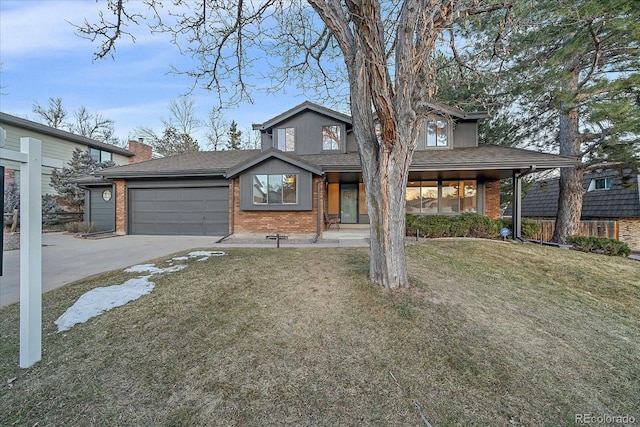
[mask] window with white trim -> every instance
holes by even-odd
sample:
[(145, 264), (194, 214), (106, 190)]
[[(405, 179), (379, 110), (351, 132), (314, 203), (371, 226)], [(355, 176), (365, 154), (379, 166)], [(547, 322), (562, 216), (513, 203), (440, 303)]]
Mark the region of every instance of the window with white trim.
[(298, 204), (297, 192), (298, 174), (257, 174), (253, 176), (253, 204), (258, 205), (271, 205), (294, 204)]
[(295, 128), (277, 128), (277, 148), (282, 151), (289, 152), (295, 152)]
[(612, 183), (612, 178), (608, 177), (609, 178), (596, 178), (592, 179), (589, 186), (588, 191), (601, 190), (607, 190), (611, 189)]
[(326, 126), (322, 126), (322, 130), (323, 150), (340, 150), (341, 146), (341, 127), (338, 125), (330, 125)]

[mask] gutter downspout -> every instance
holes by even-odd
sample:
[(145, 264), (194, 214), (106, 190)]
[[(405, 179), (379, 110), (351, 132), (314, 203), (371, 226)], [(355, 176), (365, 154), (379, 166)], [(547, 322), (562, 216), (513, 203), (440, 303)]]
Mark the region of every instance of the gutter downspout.
[(225, 239), (234, 233), (234, 229), (235, 209), (235, 197), (234, 178), (232, 178), (230, 183), (231, 197), (231, 210), (230, 229), (229, 233), (225, 238)]
[(229, 222), (230, 228), (229, 233), (215, 242), (216, 243), (220, 243), (228, 238), (234, 234), (234, 228), (235, 206), (235, 202), (234, 181), (233, 177), (230, 181), (229, 187), (231, 192), (231, 203), (230, 215), (231, 217)]
[(321, 191), (323, 187), (324, 179), (322, 181), (318, 181), (317, 186), (317, 229), (316, 236), (313, 243), (317, 243), (321, 236), (321, 223), (323, 206), (321, 206), (322, 195)]

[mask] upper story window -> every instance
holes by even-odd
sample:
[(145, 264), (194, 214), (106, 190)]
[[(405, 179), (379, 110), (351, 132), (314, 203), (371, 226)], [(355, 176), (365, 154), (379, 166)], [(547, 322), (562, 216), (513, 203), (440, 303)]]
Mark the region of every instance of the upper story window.
[(297, 186), (298, 178), (297, 174), (257, 174), (253, 176), (253, 204), (260, 205), (271, 204), (275, 205), (288, 204), (295, 204), (298, 202), (297, 191)]
[(277, 128), (277, 148), (282, 151), (287, 151), (291, 152), (295, 151), (295, 128)]
[(592, 179), (589, 186), (588, 191), (599, 190), (607, 190), (611, 189), (612, 184), (612, 180), (609, 176), (609, 178), (602, 178)]
[(323, 150), (340, 150), (341, 146), (341, 127), (338, 125), (331, 125), (327, 126), (323, 126), (322, 129)]
[(442, 119), (436, 120), (427, 120), (426, 133), (426, 147), (446, 147), (449, 145), (448, 138), (448, 125), (447, 121)]
[(97, 162), (102, 162), (111, 161), (112, 159), (112, 153), (110, 152), (94, 148), (90, 148), (89, 150), (90, 152), (91, 158)]

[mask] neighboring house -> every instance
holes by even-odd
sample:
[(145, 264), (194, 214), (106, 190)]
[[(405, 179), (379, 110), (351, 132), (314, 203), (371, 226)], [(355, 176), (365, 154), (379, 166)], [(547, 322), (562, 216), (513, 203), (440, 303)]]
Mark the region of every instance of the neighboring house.
[[(115, 232), (122, 234), (166, 234), (211, 235), (277, 233), (319, 235), (326, 228), (324, 215), (339, 215), (343, 224), (369, 224), (359, 153), (352, 130), (351, 117), (309, 102), (305, 102), (261, 124), (253, 125), (261, 134), (261, 149), (188, 153), (99, 171), (94, 178), (82, 183), (91, 194), (106, 195), (115, 197)], [(499, 180), (534, 169), (541, 170), (574, 165), (575, 160), (564, 157), (493, 145), (477, 145), (477, 121), (487, 116), (483, 113), (466, 113), (451, 109), (447, 117), (432, 117), (426, 123), (411, 165), (406, 199), (408, 212), (419, 214), (455, 214), (467, 211), (498, 218), (500, 214)]]
[[(94, 140), (28, 120), (0, 112), (0, 125), (6, 132), (6, 144), (4, 149), (16, 151), (20, 151), (20, 139), (24, 137), (31, 137), (42, 141), (42, 156), (47, 158), (60, 160), (63, 167), (67, 166), (75, 148), (89, 151), (94, 158), (99, 161), (111, 160), (118, 165), (124, 165), (140, 159), (140, 153), (144, 159), (150, 158), (150, 150), (146, 158), (145, 149), (146, 145), (133, 142), (130, 149), (126, 149)], [(19, 180), (20, 163), (7, 160), (0, 160), (0, 166), (5, 166), (5, 184), (14, 181), (18, 184)], [(44, 166), (42, 176), (42, 190), (44, 194), (56, 194), (55, 189), (50, 184), (52, 168)]]
[[(614, 169), (604, 169), (599, 171), (585, 173), (583, 184), (584, 191), (581, 217), (582, 225), (580, 234), (601, 236), (615, 238), (628, 244), (633, 251), (640, 251), (640, 192), (638, 171)], [(522, 216), (544, 223), (554, 221), (557, 214), (559, 189), (558, 178), (534, 183), (522, 202)], [(550, 238), (552, 233), (551, 227), (544, 233), (546, 238)]]

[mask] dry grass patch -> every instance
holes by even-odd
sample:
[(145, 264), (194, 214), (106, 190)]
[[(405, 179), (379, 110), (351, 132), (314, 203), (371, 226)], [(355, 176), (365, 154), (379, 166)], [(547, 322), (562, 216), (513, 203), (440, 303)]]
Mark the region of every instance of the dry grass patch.
[[(17, 377), (11, 386), (0, 387), (0, 425), (400, 425), (423, 424), (413, 402), (419, 403), (432, 425), (514, 425), (569, 424), (576, 413), (629, 414), (639, 419), (640, 262), (525, 245), (469, 240), (441, 240), (407, 247), (414, 289), (392, 293), (372, 286), (365, 280), (369, 253), (364, 249), (235, 249), (202, 263), (191, 259), (187, 270), (151, 278), (157, 283), (153, 293), (59, 334), (52, 322), (87, 289), (121, 283), (135, 275), (116, 271), (45, 295), (43, 360), (31, 369), (18, 369), (17, 305), (0, 310), (0, 373), (2, 381)], [(404, 394), (389, 375), (390, 370), (406, 390)]]

